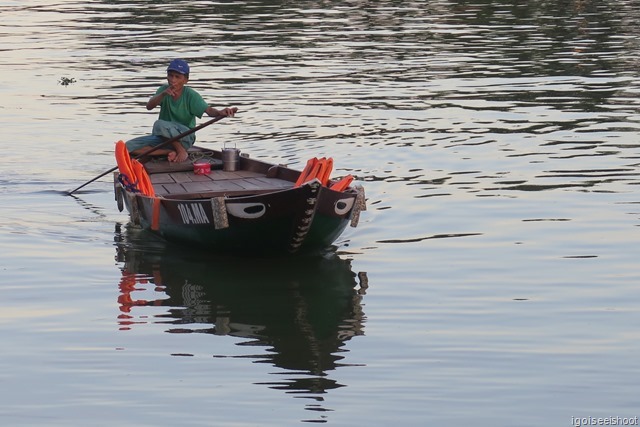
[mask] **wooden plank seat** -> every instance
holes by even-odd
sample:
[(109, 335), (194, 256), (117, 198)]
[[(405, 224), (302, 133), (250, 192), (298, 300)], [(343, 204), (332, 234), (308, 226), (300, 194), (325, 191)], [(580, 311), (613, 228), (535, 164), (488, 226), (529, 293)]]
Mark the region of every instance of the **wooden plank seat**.
[(182, 198), (186, 199), (201, 198), (208, 198), (220, 196), (238, 196), (278, 191), (294, 187), (294, 183), (280, 178), (268, 177), (264, 174), (250, 171), (236, 171), (232, 172), (220, 170), (214, 170), (208, 175), (197, 175), (192, 172), (176, 172), (152, 173), (150, 176), (156, 195), (168, 198)]
[[(149, 157), (144, 162), (144, 166), (150, 177), (156, 195), (166, 198), (185, 199), (208, 198), (222, 196), (239, 196), (264, 193), (283, 190), (292, 188), (299, 173), (282, 166), (275, 166), (246, 158), (241, 158), (242, 170), (232, 171), (224, 171), (219, 152), (208, 151), (197, 147), (192, 147), (189, 151), (189, 160), (178, 163), (168, 161), (166, 157)], [(211, 173), (207, 175), (195, 175), (193, 162), (209, 162), (211, 166)]]

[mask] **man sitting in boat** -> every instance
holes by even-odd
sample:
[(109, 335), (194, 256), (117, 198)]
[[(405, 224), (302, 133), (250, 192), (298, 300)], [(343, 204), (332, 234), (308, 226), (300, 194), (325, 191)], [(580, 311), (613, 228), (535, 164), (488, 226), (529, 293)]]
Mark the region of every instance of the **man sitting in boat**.
[[(160, 104), (160, 111), (158, 119), (154, 124), (152, 134), (135, 138), (126, 142), (127, 150), (134, 155), (138, 155), (190, 129), (195, 127), (195, 117), (201, 118), (205, 112), (209, 117), (228, 116), (233, 117), (238, 108), (232, 107), (227, 107), (220, 110), (208, 105), (197, 91), (186, 85), (189, 79), (190, 68), (187, 62), (181, 59), (173, 59), (167, 69), (167, 84), (161, 85), (147, 103), (146, 110), (152, 110)], [(172, 143), (171, 147), (154, 151), (155, 155), (167, 155), (168, 160), (174, 162), (182, 162), (188, 159), (187, 150), (195, 143), (195, 132)]]

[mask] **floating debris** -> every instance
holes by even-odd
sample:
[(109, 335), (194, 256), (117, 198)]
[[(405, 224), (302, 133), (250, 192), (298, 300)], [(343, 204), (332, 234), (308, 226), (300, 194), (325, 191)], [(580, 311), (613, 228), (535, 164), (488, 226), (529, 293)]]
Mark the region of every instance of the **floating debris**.
[(77, 81), (73, 78), (63, 77), (59, 80), (59, 84), (64, 85), (62, 86), (67, 86), (71, 84), (76, 82)]

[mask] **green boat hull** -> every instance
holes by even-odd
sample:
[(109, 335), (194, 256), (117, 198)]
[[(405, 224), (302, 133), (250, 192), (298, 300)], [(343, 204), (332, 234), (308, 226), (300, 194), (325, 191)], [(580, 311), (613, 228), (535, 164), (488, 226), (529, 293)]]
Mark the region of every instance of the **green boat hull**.
[(120, 195), (134, 223), (157, 234), (168, 241), (216, 253), (258, 255), (277, 255), (306, 254), (319, 252), (333, 244), (349, 224), (356, 225), (364, 195), (357, 191), (335, 192), (315, 181), (299, 187), (271, 193), (229, 198), (225, 197), (191, 200), (160, 199), (130, 192), (116, 182), (116, 193)]

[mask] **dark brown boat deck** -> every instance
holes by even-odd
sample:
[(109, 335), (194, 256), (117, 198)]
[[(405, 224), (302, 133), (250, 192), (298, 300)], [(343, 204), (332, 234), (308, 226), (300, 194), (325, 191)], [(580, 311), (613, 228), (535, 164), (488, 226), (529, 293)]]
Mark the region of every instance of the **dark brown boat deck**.
[(270, 192), (283, 190), (293, 187), (294, 183), (279, 178), (269, 177), (261, 173), (250, 171), (233, 171), (213, 170), (207, 175), (197, 175), (190, 171), (161, 172), (151, 173), (150, 176), (156, 195), (168, 198), (209, 198), (219, 196), (237, 196)]

